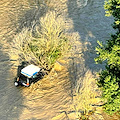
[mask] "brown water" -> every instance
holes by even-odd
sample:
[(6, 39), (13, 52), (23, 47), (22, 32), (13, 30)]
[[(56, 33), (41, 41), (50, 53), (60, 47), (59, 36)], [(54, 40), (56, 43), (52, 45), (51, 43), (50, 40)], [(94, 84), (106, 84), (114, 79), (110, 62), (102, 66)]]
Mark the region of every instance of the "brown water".
[(21, 94), (21, 90), (14, 87), (13, 80), (14, 78), (10, 73), (11, 66), (9, 61), (9, 57), (1, 51), (1, 48), (0, 50), (0, 119), (3, 120), (11, 120), (11, 119), (13, 120), (19, 117), (19, 115), (21, 112), (23, 105), (22, 107), (22, 103), (23, 99)]
[[(82, 0), (69, 0), (65, 3), (62, 3), (66, 10), (67, 8), (67, 13), (63, 14), (67, 17), (67, 19), (73, 21), (70, 23), (74, 26), (69, 31), (69, 33), (77, 35), (78, 40), (74, 42), (74, 46), (73, 47), (74, 53), (71, 59), (69, 70), (69, 74), (71, 75), (71, 79), (69, 78), (68, 71), (66, 71), (67, 75), (63, 76), (64, 72), (50, 81), (48, 80), (44, 80), (39, 83), (40, 87), (38, 91), (32, 89), (24, 88), (16, 88), (13, 83), (14, 79), (14, 75), (10, 72), (11, 70), (11, 64), (8, 55), (6, 54), (0, 48), (0, 120), (25, 120), (23, 119), (30, 120), (50, 120), (57, 115), (64, 113), (64, 114), (60, 119), (63, 120), (69, 120), (65, 113), (69, 112), (71, 110), (69, 107), (71, 103), (72, 99), (72, 93), (73, 83), (77, 84), (81, 82), (81, 78), (88, 69), (92, 72), (100, 71), (99, 70), (104, 67), (95, 64), (94, 59), (96, 55), (94, 50), (97, 44), (97, 40), (104, 41), (110, 37), (109, 33), (115, 32), (112, 29), (111, 24), (114, 20), (111, 18), (104, 17), (105, 13), (103, 7), (104, 1), (98, 0), (90, 0), (86, 1)], [(33, 5), (31, 9), (29, 4), (23, 0), (18, 0), (14, 1), (10, 0), (2, 0), (0, 3), (0, 29), (1, 44), (3, 41), (2, 40), (12, 40), (13, 37), (16, 31), (20, 29), (24, 26), (28, 27), (35, 18), (37, 21), (42, 14), (40, 14), (41, 9), (40, 7)], [(22, 19), (18, 21), (18, 16), (23, 16)], [(22, 22), (25, 25), (20, 26)], [(82, 52), (82, 58), (80, 57)], [(30, 93), (31, 89), (33, 91)], [(62, 10), (64, 13), (64, 9)], [(36, 92), (36, 94), (33, 93)]]

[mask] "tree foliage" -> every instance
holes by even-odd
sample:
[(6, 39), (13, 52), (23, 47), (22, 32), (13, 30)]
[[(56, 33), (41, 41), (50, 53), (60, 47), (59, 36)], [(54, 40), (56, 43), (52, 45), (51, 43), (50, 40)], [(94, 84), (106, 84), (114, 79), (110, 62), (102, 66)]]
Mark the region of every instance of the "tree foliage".
[(111, 16), (111, 14), (114, 18), (113, 28), (116, 29), (116, 33), (111, 35), (111, 38), (108, 40), (107, 41), (105, 45), (104, 45), (98, 41), (99, 46), (97, 47), (96, 48), (96, 49), (98, 56), (95, 60), (97, 63), (102, 63), (104, 60), (106, 64), (106, 69), (101, 72), (98, 81), (98, 85), (101, 89), (103, 93), (102, 96), (105, 101), (104, 107), (103, 105), (105, 111), (110, 114), (116, 113), (120, 113), (120, 0), (106, 0), (105, 3), (104, 7), (107, 11), (106, 12), (106, 16)]
[(105, 7), (106, 10), (106, 16), (111, 16), (112, 15), (115, 19), (113, 20), (115, 20), (113, 28), (114, 27), (116, 29), (118, 29), (120, 33), (120, 0), (109, 0), (105, 1), (104, 9)]

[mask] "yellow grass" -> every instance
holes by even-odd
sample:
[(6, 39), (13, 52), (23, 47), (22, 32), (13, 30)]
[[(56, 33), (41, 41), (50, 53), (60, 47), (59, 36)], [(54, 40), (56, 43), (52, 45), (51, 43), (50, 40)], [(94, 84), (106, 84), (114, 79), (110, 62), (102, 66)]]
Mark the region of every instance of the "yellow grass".
[(98, 94), (96, 91), (98, 89), (96, 84), (95, 79), (92, 74), (91, 71), (88, 70), (85, 75), (83, 79), (83, 84), (79, 91), (76, 92), (76, 96), (74, 98), (74, 104), (76, 112), (77, 118), (81, 118), (83, 117), (87, 119), (89, 116), (91, 114), (95, 112), (96, 108), (93, 106), (91, 105), (94, 105), (100, 102), (100, 99), (95, 97), (99, 95)]
[[(58, 16), (57, 15), (55, 12), (50, 12), (46, 14), (46, 16), (41, 18), (39, 22), (40, 23), (39, 26), (35, 26), (35, 29), (30, 30), (26, 28), (23, 29), (21, 33), (17, 34), (11, 44), (11, 48), (9, 54), (11, 57), (17, 55), (15, 56), (19, 57), (18, 61), (25, 61), (32, 62), (35, 64), (42, 66), (42, 67), (47, 69), (51, 69), (57, 59), (61, 57), (67, 53), (70, 47), (69, 43), (68, 38), (64, 31), (65, 31), (65, 24), (63, 18)], [(34, 34), (31, 33), (35, 32), (34, 33)]]

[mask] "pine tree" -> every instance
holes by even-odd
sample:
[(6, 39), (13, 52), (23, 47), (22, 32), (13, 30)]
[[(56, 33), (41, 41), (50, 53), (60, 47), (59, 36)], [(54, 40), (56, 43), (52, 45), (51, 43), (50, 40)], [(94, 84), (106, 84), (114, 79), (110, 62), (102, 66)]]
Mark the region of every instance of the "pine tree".
[(113, 28), (116, 30), (116, 33), (111, 35), (111, 38), (108, 40), (107, 41), (105, 45), (101, 44), (103, 43), (98, 42), (99, 45), (96, 49), (98, 56), (95, 60), (98, 63), (102, 63), (104, 60), (106, 64), (105, 69), (100, 74), (100, 76), (98, 80), (98, 86), (101, 88), (102, 92), (102, 96), (105, 101), (105, 103), (103, 106), (104, 110), (108, 113), (111, 114), (116, 113), (120, 114), (120, 0), (108, 0), (106, 1), (105, 2), (104, 7), (106, 10), (106, 16), (111, 16), (111, 14), (114, 18)]

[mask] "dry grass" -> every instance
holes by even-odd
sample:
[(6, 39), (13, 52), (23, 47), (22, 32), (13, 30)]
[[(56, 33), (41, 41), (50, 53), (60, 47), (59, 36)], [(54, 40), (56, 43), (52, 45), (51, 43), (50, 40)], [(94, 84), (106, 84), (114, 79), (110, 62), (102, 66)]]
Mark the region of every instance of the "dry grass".
[[(85, 75), (83, 79), (83, 83), (82, 86), (79, 91), (76, 92), (76, 96), (74, 98), (74, 106), (76, 113), (77, 118), (80, 119), (88, 119), (90, 115), (91, 115), (96, 111), (96, 107), (94, 105), (98, 104), (100, 102), (100, 98), (96, 97), (98, 98), (95, 97), (99, 95), (96, 91), (98, 89), (96, 84), (95, 79), (91, 72), (91, 71), (88, 70)], [(81, 83), (77, 84), (80, 85), (80, 84)]]
[(19, 58), (19, 61), (27, 61), (32, 62), (35, 64), (42, 66), (42, 67), (47, 69), (51, 69), (56, 60), (61, 57), (67, 53), (70, 47), (67, 35), (65, 33), (65, 24), (63, 18), (59, 17), (55, 12), (50, 12), (46, 14), (46, 16), (41, 18), (39, 22), (40, 24), (36, 26), (32, 25), (36, 28), (31, 30), (24, 28), (22, 32), (16, 35), (15, 39), (12, 41), (11, 46), (11, 50), (9, 54), (12, 58), (13, 55), (19, 56), (16, 58)]

